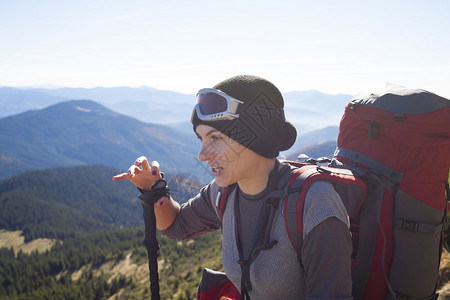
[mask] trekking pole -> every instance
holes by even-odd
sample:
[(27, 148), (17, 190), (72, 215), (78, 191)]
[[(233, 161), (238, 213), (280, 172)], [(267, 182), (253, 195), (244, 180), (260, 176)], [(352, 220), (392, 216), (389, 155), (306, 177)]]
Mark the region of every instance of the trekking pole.
[(160, 248), (156, 236), (156, 219), (154, 205), (161, 197), (165, 197), (170, 198), (170, 190), (167, 186), (167, 182), (163, 179), (165, 174), (161, 173), (162, 178), (160, 179), (152, 186), (150, 191), (139, 189), (141, 192), (140, 198), (143, 209), (143, 214), (145, 226), (145, 235), (144, 244), (147, 249), (149, 264), (149, 269), (151, 296), (151, 300), (160, 300), (159, 287), (159, 280), (157, 255)]
[(147, 249), (149, 264), (149, 274), (150, 280), (151, 300), (160, 300), (159, 287), (159, 278), (158, 269), (157, 254), (160, 247), (157, 240), (156, 235), (156, 220), (154, 208), (154, 204), (148, 205), (142, 204), (145, 227), (145, 235), (144, 244)]

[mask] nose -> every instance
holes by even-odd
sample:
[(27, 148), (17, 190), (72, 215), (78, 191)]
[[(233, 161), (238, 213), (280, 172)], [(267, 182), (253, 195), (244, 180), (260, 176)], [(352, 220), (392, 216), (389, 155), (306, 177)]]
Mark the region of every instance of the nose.
[(216, 151), (214, 149), (211, 145), (211, 144), (206, 142), (202, 142), (202, 146), (198, 155), (199, 160), (202, 161), (206, 161), (211, 160), (214, 156)]

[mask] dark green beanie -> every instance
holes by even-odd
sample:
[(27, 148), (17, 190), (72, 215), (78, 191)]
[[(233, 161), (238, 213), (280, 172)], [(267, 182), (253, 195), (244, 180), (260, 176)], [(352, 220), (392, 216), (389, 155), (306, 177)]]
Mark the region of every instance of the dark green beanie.
[(234, 98), (244, 102), (238, 109), (239, 118), (232, 120), (204, 121), (199, 119), (194, 109), (192, 120), (193, 128), (195, 130), (197, 125), (202, 124), (208, 125), (216, 129), (247, 148), (264, 157), (269, 158), (273, 158), (278, 156), (280, 151), (288, 150), (295, 142), (297, 134), (296, 130), (292, 123), (285, 120), (284, 109), (284, 100), (278, 88), (270, 82), (265, 79), (256, 76), (248, 75), (240, 75), (225, 80), (214, 86), (214, 88), (223, 92)]

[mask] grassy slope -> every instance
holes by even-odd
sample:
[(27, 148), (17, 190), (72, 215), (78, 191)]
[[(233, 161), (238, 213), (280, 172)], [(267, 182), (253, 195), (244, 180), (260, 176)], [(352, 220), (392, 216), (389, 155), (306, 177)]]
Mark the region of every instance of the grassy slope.
[(42, 238), (36, 239), (28, 243), (25, 243), (25, 239), (23, 235), (22, 236), (22, 231), (14, 231), (0, 230), (0, 247), (5, 247), (9, 248), (13, 247), (16, 254), (21, 250), (25, 253), (29, 254), (36, 250), (40, 253), (43, 253), (51, 248), (57, 241), (53, 239)]

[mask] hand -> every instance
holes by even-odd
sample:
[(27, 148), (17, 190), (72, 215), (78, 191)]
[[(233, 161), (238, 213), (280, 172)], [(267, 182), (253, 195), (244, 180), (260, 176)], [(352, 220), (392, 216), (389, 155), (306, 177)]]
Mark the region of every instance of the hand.
[(150, 166), (147, 159), (144, 155), (135, 160), (135, 164), (130, 167), (127, 172), (116, 175), (111, 178), (115, 181), (126, 180), (130, 180), (135, 186), (144, 190), (150, 190), (153, 185), (160, 179), (161, 179), (161, 175), (158, 161), (152, 161)]

